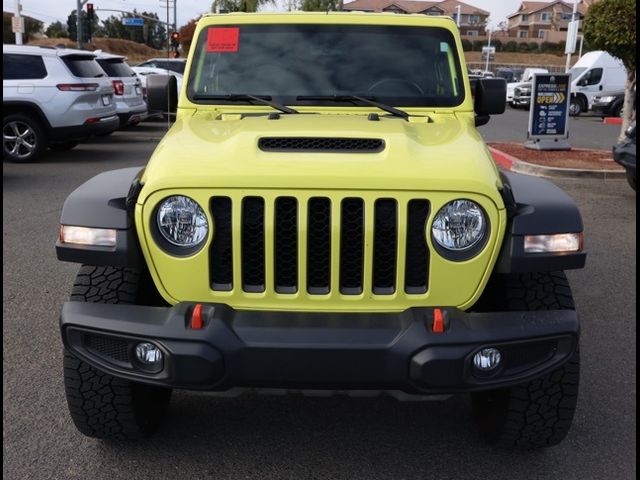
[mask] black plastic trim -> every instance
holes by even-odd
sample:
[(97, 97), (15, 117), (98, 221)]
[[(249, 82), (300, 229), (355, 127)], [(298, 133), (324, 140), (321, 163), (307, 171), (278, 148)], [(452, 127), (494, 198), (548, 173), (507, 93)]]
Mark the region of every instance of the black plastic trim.
[(586, 261), (586, 251), (571, 253), (524, 253), (524, 235), (545, 235), (561, 233), (581, 233), (584, 229), (580, 213), (573, 199), (564, 191), (549, 181), (541, 178), (510, 172), (501, 171), (503, 186), (501, 193), (506, 206), (509, 218), (500, 253), (494, 271), (500, 273), (540, 272), (583, 268)]
[(94, 265), (133, 267), (144, 265), (144, 260), (141, 252), (133, 219), (133, 208), (142, 187), (140, 180), (144, 167), (132, 167), (102, 173), (90, 179), (71, 193), (67, 198), (63, 206), (60, 223), (63, 225), (116, 230), (116, 247), (90, 246), (62, 243), (59, 238), (56, 244), (56, 253), (59, 260)]
[[(452, 308), (443, 308), (446, 328), (444, 333), (432, 333), (433, 309), (418, 307), (395, 313), (276, 312), (236, 310), (224, 304), (206, 304), (203, 309), (203, 329), (188, 329), (188, 319), (194, 303), (183, 303), (170, 307), (156, 307), (66, 302), (61, 313), (61, 333), (65, 346), (94, 367), (118, 377), (145, 383), (180, 388), (223, 391), (233, 387), (305, 388), (324, 389), (392, 389), (415, 393), (451, 393), (503, 388), (527, 382), (552, 370), (570, 359), (578, 343), (579, 323), (576, 311), (564, 310), (468, 313)], [(82, 332), (124, 339), (129, 342), (152, 341), (165, 352), (165, 368), (157, 373), (128, 368), (86, 351), (81, 343)], [(506, 352), (517, 352), (529, 346), (528, 355), (514, 360), (512, 367), (489, 377), (474, 374), (471, 360), (474, 353), (489, 346), (504, 347)]]

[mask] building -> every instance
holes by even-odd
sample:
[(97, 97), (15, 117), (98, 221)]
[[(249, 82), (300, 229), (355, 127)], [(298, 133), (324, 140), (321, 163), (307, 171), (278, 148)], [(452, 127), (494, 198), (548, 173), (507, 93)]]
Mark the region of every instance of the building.
[[(521, 3), (517, 11), (507, 17), (509, 37), (514, 37), (522, 39), (527, 38), (535, 40), (543, 40), (553, 42), (566, 41), (568, 25), (572, 19), (573, 3), (558, 0), (549, 2), (526, 1)], [(587, 2), (583, 0), (578, 5), (577, 11), (580, 19), (583, 19), (587, 9), (593, 1)]]
[(409, 0), (356, 0), (349, 3), (344, 3), (342, 10), (348, 11), (391, 12), (405, 14), (421, 14), (438, 16), (441, 15), (449, 16), (457, 21), (458, 9), (460, 5), (460, 29), (461, 35), (477, 36), (485, 34), (485, 30), (490, 12), (460, 1), (453, 0), (431, 1)]

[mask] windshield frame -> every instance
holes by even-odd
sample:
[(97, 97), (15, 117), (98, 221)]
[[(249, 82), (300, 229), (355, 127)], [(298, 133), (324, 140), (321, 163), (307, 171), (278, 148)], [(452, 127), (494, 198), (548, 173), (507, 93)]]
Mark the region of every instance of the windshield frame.
[[(207, 33), (210, 28), (225, 28), (234, 27), (241, 28), (264, 27), (301, 27), (326, 28), (393, 29), (433, 31), (445, 39), (449, 46), (450, 57), (448, 62), (456, 82), (457, 95), (443, 97), (416, 96), (408, 97), (393, 97), (381, 95), (374, 95), (379, 102), (400, 108), (430, 109), (450, 109), (462, 107), (468, 99), (468, 84), (462, 62), (457, 38), (451, 30), (439, 26), (427, 25), (339, 23), (307, 23), (303, 22), (251, 23), (234, 22), (232, 23), (207, 24), (202, 27), (195, 41), (188, 67), (188, 79), (185, 91), (186, 97), (195, 106), (230, 105), (238, 103), (218, 98), (212, 101), (196, 97), (200, 94), (194, 90), (199, 73), (198, 64), (201, 60), (207, 39)], [(307, 107), (345, 107), (345, 101), (321, 100), (298, 100), (297, 96), (327, 96), (323, 93), (304, 95), (295, 92), (290, 95), (281, 95), (276, 92), (249, 92), (239, 91), (232, 93), (237, 94), (269, 95), (275, 101), (284, 105)], [(359, 95), (368, 96), (363, 92), (356, 92), (336, 91), (335, 95), (339, 96), (348, 95)], [(357, 108), (367, 108), (362, 105), (353, 105)], [(223, 94), (218, 91), (214, 94)]]

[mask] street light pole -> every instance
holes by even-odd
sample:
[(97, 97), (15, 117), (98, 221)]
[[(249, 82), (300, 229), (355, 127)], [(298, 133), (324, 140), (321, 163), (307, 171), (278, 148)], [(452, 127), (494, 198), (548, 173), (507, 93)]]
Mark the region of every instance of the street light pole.
[[(22, 45), (23, 43), (23, 36), (22, 32), (18, 31), (15, 32), (15, 37), (16, 45)], [(20, 0), (15, 0), (15, 12), (14, 17), (19, 19), (20, 18), (20, 12), (21, 8), (20, 4)]]
[(485, 71), (488, 72), (489, 70), (489, 64), (491, 45), (491, 35), (492, 31), (491, 28), (488, 28), (488, 42), (487, 55)]
[(457, 5), (456, 8), (457, 11), (456, 16), (456, 22), (458, 29), (459, 29), (461, 22), (461, 5)]
[[(576, 21), (577, 13), (578, 0), (574, 0), (572, 16), (572, 22)], [(570, 68), (571, 58), (571, 53), (567, 53), (567, 58), (565, 68), (565, 72), (569, 72)], [(567, 33), (567, 42), (571, 41), (568, 37), (569, 36)], [(576, 30), (576, 34), (577, 36), (578, 29), (577, 27)]]

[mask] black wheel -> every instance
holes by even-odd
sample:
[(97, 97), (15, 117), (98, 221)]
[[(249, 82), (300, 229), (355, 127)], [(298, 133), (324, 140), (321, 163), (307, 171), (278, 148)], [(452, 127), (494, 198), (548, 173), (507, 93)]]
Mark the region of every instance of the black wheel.
[[(511, 448), (531, 449), (556, 445), (564, 439), (569, 431), (575, 413), (579, 384), (579, 353), (577, 349), (568, 363), (544, 376), (528, 383), (505, 389), (471, 394), (474, 417), (483, 436), (489, 443)], [(488, 295), (483, 300), (482, 309), (499, 309), (505, 311), (529, 310), (574, 309), (574, 303), (569, 285), (564, 272), (515, 274), (495, 276), (487, 287)]]
[(79, 144), (79, 142), (75, 141), (67, 141), (69, 142), (55, 143), (49, 144), (49, 148), (52, 150), (57, 151), (65, 151), (73, 149), (73, 148)]
[(622, 102), (617, 105), (613, 107), (612, 112), (612, 116), (615, 117), (620, 117), (620, 119), (623, 115), (623, 102)]
[[(164, 418), (170, 401), (171, 389), (145, 385), (123, 380), (98, 370), (76, 357), (71, 352), (64, 350), (64, 378), (66, 398), (72, 419), (79, 431), (85, 435), (98, 438), (123, 440), (140, 438), (153, 434)], [(99, 303), (142, 304), (159, 304), (158, 295), (147, 272), (126, 268), (100, 267), (84, 265), (79, 271), (72, 292), (71, 301)]]
[(635, 172), (630, 172), (632, 171), (627, 170), (626, 174), (627, 180), (631, 188), (635, 191), (636, 191), (636, 177)]
[(583, 105), (581, 100), (577, 98), (571, 98), (569, 106), (569, 115), (572, 116), (578, 116), (582, 113), (583, 109)]
[(3, 119), (3, 157), (9, 161), (17, 163), (27, 163), (35, 161), (40, 155), (46, 146), (46, 137), (41, 124), (36, 118), (27, 114), (17, 113), (7, 115)]

